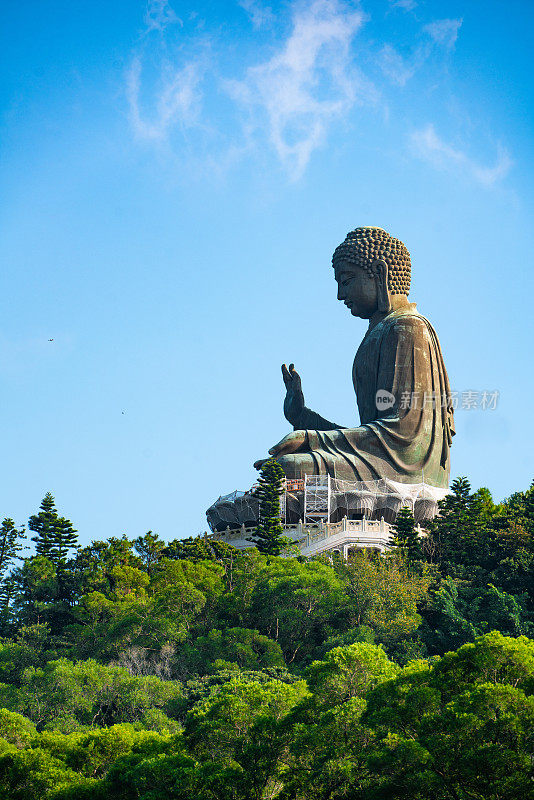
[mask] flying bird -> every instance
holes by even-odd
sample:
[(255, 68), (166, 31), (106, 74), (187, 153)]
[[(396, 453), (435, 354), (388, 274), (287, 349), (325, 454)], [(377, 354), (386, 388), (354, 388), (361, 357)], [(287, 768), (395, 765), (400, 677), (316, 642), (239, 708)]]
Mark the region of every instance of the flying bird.
[(50, 342), (53, 342), (54, 340), (55, 339), (51, 338), (47, 340)]

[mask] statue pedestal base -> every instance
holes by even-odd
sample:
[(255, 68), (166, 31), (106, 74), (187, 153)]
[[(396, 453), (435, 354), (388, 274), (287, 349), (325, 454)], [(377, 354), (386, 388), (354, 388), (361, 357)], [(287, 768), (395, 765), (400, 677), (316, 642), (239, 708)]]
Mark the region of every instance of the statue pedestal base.
[[(446, 495), (448, 490), (434, 487), (424, 483), (406, 484), (387, 479), (375, 481), (355, 482), (345, 481), (324, 476), (307, 476), (302, 480), (286, 480), (284, 490), (281, 496), (281, 518), (286, 525), (295, 525), (302, 521), (307, 524), (330, 523), (340, 523), (344, 518), (351, 522), (384, 520), (388, 524), (394, 523), (398, 512), (402, 506), (407, 506), (412, 510), (416, 522), (421, 523), (436, 516), (438, 509), (438, 501)], [(252, 489), (247, 492), (236, 492), (220, 497), (206, 512), (209, 526), (213, 532), (242, 528), (254, 528), (258, 521), (259, 503)]]

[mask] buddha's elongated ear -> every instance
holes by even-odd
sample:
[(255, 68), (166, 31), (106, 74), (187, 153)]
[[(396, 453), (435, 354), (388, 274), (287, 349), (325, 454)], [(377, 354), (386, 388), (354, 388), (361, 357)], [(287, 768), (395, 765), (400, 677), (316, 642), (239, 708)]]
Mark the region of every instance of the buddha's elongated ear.
[(382, 313), (389, 313), (391, 310), (390, 296), (388, 290), (388, 267), (386, 261), (382, 259), (377, 259), (373, 262), (372, 269), (376, 277), (378, 300), (378, 310)]

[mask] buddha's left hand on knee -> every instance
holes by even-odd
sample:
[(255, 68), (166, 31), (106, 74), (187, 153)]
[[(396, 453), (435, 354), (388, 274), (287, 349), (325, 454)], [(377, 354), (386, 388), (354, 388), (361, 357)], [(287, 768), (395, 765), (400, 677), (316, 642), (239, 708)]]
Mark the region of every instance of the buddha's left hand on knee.
[(280, 456), (297, 452), (309, 452), (317, 447), (317, 435), (315, 431), (305, 430), (297, 430), (287, 435), (269, 450), (270, 455), (276, 458)]
[[(298, 430), (292, 432), (286, 436), (269, 450), (269, 454), (273, 457), (277, 459), (282, 456), (289, 455), (293, 453), (302, 453), (309, 452), (318, 447), (318, 437), (316, 431), (308, 430)], [(260, 470), (267, 459), (260, 459), (253, 464), (256, 469)]]

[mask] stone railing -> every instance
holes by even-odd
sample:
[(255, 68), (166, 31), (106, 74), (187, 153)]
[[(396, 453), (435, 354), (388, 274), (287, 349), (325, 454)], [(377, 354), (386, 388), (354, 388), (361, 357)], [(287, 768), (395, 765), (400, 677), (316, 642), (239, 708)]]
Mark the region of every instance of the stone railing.
[[(382, 548), (386, 546), (391, 532), (391, 526), (383, 520), (350, 520), (345, 517), (341, 521), (334, 523), (323, 521), (312, 523), (302, 523), (283, 525), (283, 534), (294, 541), (304, 554), (310, 549), (316, 552), (320, 552), (324, 549), (329, 549), (330, 543), (332, 539), (332, 545), (350, 540), (354, 541), (355, 546), (371, 546), (375, 543)], [(232, 529), (228, 527), (225, 531), (209, 534), (210, 539), (229, 543), (240, 548), (253, 546), (251, 540), (256, 528), (243, 526)], [(319, 543), (324, 543), (322, 548)]]

